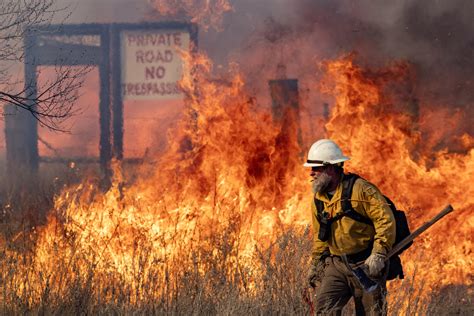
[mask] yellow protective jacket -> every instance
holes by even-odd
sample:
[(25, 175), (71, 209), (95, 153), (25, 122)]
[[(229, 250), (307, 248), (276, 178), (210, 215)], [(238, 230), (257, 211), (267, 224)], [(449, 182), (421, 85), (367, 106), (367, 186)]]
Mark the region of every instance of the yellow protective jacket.
[[(312, 220), (314, 236), (312, 257), (314, 262), (318, 261), (323, 251), (328, 250), (333, 255), (340, 255), (344, 254), (348, 255), (357, 253), (367, 249), (373, 239), (373, 252), (385, 254), (389, 252), (394, 244), (396, 227), (394, 216), (387, 202), (379, 190), (371, 183), (359, 177), (354, 184), (351, 199), (352, 206), (355, 211), (368, 218), (373, 222), (373, 227), (345, 216), (332, 223), (331, 228), (331, 233), (328, 241), (324, 242), (318, 239), (319, 223), (316, 216), (317, 212), (316, 206), (313, 200), (312, 205)], [(316, 193), (315, 198), (323, 202), (325, 210), (333, 217), (342, 211), (341, 203), (342, 185), (342, 180), (331, 199), (325, 194)]]

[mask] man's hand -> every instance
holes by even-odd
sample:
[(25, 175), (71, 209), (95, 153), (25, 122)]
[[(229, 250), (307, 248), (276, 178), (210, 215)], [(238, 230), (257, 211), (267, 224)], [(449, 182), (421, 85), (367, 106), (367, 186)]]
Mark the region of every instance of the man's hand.
[(386, 256), (382, 254), (378, 253), (373, 253), (365, 260), (365, 264), (368, 268), (368, 275), (372, 277), (376, 277), (380, 275), (381, 272), (385, 265)]
[(324, 271), (326, 266), (325, 261), (325, 259), (320, 259), (316, 264), (312, 264), (309, 270), (308, 271), (307, 279), (309, 284), (312, 288), (316, 288), (320, 283), (324, 275)]

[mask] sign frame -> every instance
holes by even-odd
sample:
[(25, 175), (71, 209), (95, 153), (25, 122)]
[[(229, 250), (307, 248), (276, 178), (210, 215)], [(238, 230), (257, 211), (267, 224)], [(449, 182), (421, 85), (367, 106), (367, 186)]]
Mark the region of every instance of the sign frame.
[[(113, 158), (123, 160), (123, 104), (121, 86), (121, 53), (120, 34), (124, 31), (151, 31), (171, 29), (188, 32), (190, 37), (190, 51), (193, 55), (197, 51), (198, 39), (198, 28), (196, 24), (187, 22), (166, 21), (166, 22), (126, 23), (107, 23), (44, 25), (28, 29), (24, 38), (25, 64), (24, 70), (25, 86), (25, 94), (34, 99), (38, 94), (37, 67), (44, 65), (92, 65), (98, 67), (100, 80), (99, 95), (99, 124), (100, 128), (99, 155), (99, 163), (107, 179), (110, 175), (110, 163)], [(38, 121), (32, 116), (22, 112), (15, 115), (7, 116), (7, 125), (15, 127), (10, 131), (6, 131), (7, 158), (9, 166), (16, 167), (26, 167), (33, 172), (37, 172), (40, 162), (63, 162), (74, 161), (91, 163), (97, 162), (97, 158), (80, 157), (52, 158), (39, 156), (38, 143)], [(100, 46), (74, 44), (52, 40), (51, 43), (41, 43), (41, 37), (67, 36), (100, 36)]]

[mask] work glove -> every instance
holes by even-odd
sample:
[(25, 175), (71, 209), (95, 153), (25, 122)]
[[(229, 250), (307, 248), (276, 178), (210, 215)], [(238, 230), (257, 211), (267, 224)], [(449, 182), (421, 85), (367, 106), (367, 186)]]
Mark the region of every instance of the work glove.
[(312, 288), (316, 288), (320, 284), (322, 279), (324, 276), (324, 271), (326, 266), (325, 261), (325, 259), (319, 259), (316, 264), (311, 264), (311, 266), (309, 270), (308, 271), (307, 279), (309, 284)]
[(365, 265), (367, 266), (368, 270), (368, 275), (372, 277), (376, 277), (381, 275), (380, 274), (385, 265), (386, 256), (384, 254), (376, 253), (372, 253), (365, 261)]

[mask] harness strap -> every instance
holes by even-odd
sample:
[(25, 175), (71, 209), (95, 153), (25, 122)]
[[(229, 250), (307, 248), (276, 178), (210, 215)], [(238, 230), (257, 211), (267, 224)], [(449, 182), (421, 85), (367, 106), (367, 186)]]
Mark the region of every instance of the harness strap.
[(314, 197), (314, 201), (317, 209), (317, 215), (319, 216), (317, 216), (319, 219), (320, 215), (321, 217), (324, 209), (324, 206), (323, 201), (316, 199), (316, 197)]
[[(342, 186), (341, 201), (341, 207), (342, 211), (335, 216), (329, 219), (327, 222), (330, 226), (334, 222), (345, 216), (346, 216), (356, 221), (364, 223), (371, 226), (374, 226), (371, 220), (368, 218), (355, 211), (352, 206), (351, 199), (353, 188), (355, 182), (359, 177), (358, 175), (350, 173), (351, 174), (344, 175), (343, 180)], [(324, 207), (323, 201), (319, 200), (314, 197), (314, 201), (316, 206), (317, 212), (317, 218), (319, 222), (323, 215)]]

